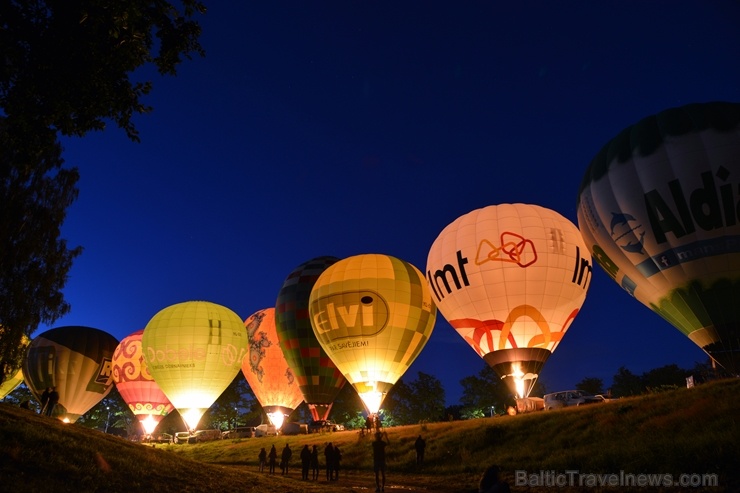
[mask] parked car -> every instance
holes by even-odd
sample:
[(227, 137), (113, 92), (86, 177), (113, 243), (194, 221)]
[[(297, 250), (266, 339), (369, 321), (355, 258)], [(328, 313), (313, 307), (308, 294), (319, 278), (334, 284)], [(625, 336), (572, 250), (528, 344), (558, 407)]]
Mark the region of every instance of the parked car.
[(209, 429), (207, 430), (198, 430), (194, 432), (192, 436), (194, 437), (196, 443), (207, 441), (217, 440), (222, 438), (221, 430), (215, 429)]
[(550, 410), (573, 406), (578, 406), (595, 403), (604, 402), (603, 398), (599, 398), (595, 396), (579, 390), (570, 390), (552, 393), (544, 395), (544, 406), (546, 410)]
[(323, 432), (344, 431), (345, 429), (344, 425), (335, 422), (331, 420), (316, 420), (310, 422), (308, 426), (308, 432), (311, 433)]
[(251, 438), (255, 436), (255, 427), (238, 427), (231, 430), (224, 431), (222, 434), (222, 439)]
[(289, 435), (308, 434), (308, 425), (304, 423), (288, 422), (289, 423), (284, 423), (281, 429), (281, 434), (285, 435)]
[(255, 428), (255, 437), (272, 436), (277, 436), (278, 432), (275, 426), (271, 424), (261, 424)]
[(173, 441), (177, 444), (187, 443), (190, 439), (191, 435), (189, 432), (185, 431), (186, 432), (177, 432), (174, 437)]
[(152, 443), (173, 443), (173, 435), (166, 433), (160, 433), (158, 434), (152, 435), (147, 438), (146, 441)]

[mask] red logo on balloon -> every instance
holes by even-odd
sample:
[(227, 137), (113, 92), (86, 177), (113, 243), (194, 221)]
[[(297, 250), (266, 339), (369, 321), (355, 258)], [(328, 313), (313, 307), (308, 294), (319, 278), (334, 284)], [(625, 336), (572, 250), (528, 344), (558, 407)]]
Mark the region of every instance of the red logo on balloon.
[(480, 265), (489, 261), (494, 261), (514, 263), (523, 268), (527, 267), (537, 261), (537, 253), (533, 242), (516, 233), (504, 232), (500, 236), (500, 246), (498, 247), (486, 239), (482, 240), (479, 245), (476, 256), (476, 265)]

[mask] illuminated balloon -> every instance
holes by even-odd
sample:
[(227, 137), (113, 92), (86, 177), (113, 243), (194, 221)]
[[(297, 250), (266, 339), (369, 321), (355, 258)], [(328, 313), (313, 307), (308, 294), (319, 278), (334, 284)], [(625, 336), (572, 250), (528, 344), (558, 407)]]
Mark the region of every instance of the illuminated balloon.
[(221, 305), (203, 301), (190, 301), (169, 306), (157, 313), (146, 325), (142, 338), (142, 346), (147, 366), (152, 376), (172, 404), (179, 412), (190, 429), (195, 429), (201, 417), (229, 385), (239, 372), (241, 361), (247, 350), (247, 336), (241, 318), (231, 310)]
[(589, 252), (576, 226), (557, 212), (536, 205), (522, 204), (500, 204), (477, 209), (456, 219), (440, 233), (428, 252), (427, 279), (438, 308), (450, 324), (497, 373), (520, 398), (528, 396), (546, 361), (559, 344), (584, 302), (592, 273)]
[(300, 265), (289, 274), (279, 292), (276, 303), (275, 320), (278, 339), (286, 360), (293, 371), (298, 384), (314, 420), (326, 420), (337, 395), (346, 382), (345, 378), (321, 346), (314, 333), (309, 315), (309, 300), (311, 291), (320, 274), (328, 267), (340, 260), (335, 257), (324, 256), (312, 259)]
[(142, 340), (143, 330), (139, 330), (122, 339), (114, 352), (112, 360), (112, 377), (121, 396), (140, 423), (146, 434), (150, 436), (163, 417), (170, 413), (174, 408), (163, 392), (154, 380), (147, 366), (142, 349)]
[(4, 380), (2, 384), (0, 384), (0, 399), (3, 399), (20, 385), (23, 381), (23, 374), (21, 369), (19, 369)]
[(245, 324), (249, 341), (249, 352), (242, 362), (242, 371), (251, 388), (271, 422), (279, 430), (284, 421), (303, 400), (300, 388), (279, 344), (275, 323), (275, 308), (268, 308), (259, 311), (247, 318)]
[(314, 332), (322, 347), (358, 393), (369, 413), (377, 413), (387, 393), (414, 361), (432, 334), (437, 312), (424, 277), (418, 269), (409, 263), (394, 257), (378, 254), (364, 254), (343, 259), (327, 268), (319, 277), (310, 293), (309, 310)]
[[(3, 380), (0, 386), (0, 399), (3, 399), (20, 385), (24, 379), (21, 367), (4, 367), (5, 372)], [(21, 347), (25, 347), (29, 345), (30, 340), (27, 336), (23, 335), (21, 341)], [(0, 334), (1, 336), (4, 328), (0, 326)]]
[(55, 387), (59, 395), (59, 400), (52, 415), (65, 422), (74, 422), (83, 414), (93, 407), (109, 393), (113, 385), (111, 374), (111, 362), (118, 340), (108, 333), (98, 329), (81, 326), (66, 326), (48, 330), (33, 339), (29, 346), (23, 368), (23, 373), (26, 384), (38, 401), (46, 387)]
[(713, 102), (670, 109), (646, 118), (627, 128), (605, 145), (589, 166), (579, 191), (577, 215), (579, 226), (596, 262), (628, 293), (672, 324), (733, 375), (740, 373), (740, 186), (740, 103)]

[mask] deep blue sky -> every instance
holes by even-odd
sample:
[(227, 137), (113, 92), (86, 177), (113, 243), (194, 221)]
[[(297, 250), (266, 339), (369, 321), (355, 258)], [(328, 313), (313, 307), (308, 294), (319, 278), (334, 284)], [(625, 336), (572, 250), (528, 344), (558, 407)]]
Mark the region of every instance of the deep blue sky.
[[(429, 247), (442, 229), (459, 216), (479, 207), (506, 202), (533, 203), (552, 208), (576, 223), (575, 203), (579, 183), (594, 154), (624, 127), (661, 110), (690, 103), (717, 100), (740, 101), (740, 3), (728, 1), (571, 1), (567, 2), (429, 1), (275, 1), (265, 2), (212, 2), (201, 21), (206, 57), (184, 63), (175, 78), (157, 79), (148, 101), (155, 112), (135, 119), (143, 142), (135, 145), (117, 128), (64, 142), (66, 163), (80, 168), (79, 199), (71, 208), (62, 233), (69, 243), (86, 248), (72, 269), (65, 293), (73, 311), (53, 325), (85, 325), (103, 329), (120, 339), (144, 326), (159, 309), (185, 300), (207, 300), (227, 306), (244, 318), (273, 304), (284, 279), (293, 268), (314, 256), (383, 253), (405, 259), (424, 271)], [(620, 365), (638, 373), (671, 363), (687, 368), (706, 359), (703, 352), (675, 329), (621, 290), (597, 267), (584, 307), (539, 377), (550, 391), (572, 387), (585, 377), (599, 377), (608, 386)], [(460, 379), (477, 373), (485, 364), (440, 316), (431, 340), (405, 377), (409, 381), (419, 370), (442, 379), (450, 405), (460, 399)]]

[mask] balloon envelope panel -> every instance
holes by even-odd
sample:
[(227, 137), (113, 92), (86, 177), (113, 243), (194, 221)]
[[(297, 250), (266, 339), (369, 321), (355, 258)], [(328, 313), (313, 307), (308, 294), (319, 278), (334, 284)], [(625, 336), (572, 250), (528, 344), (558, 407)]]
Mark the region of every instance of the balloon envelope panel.
[[(190, 427), (194, 428), (201, 416), (216, 400), (239, 372), (241, 361), (247, 350), (246, 330), (240, 317), (230, 309), (217, 304), (203, 301), (191, 301), (172, 305), (162, 310), (151, 319), (143, 331), (142, 344), (147, 366), (152, 376), (175, 408), (183, 415)], [(189, 410), (197, 410), (192, 419), (184, 416)]]
[(67, 326), (47, 330), (32, 340), (24, 363), (23, 372), (26, 384), (38, 401), (45, 388), (55, 386), (60, 398), (53, 415), (61, 419), (73, 422), (95, 405), (110, 392), (113, 382), (111, 375), (111, 362), (118, 340), (108, 333), (98, 329), (81, 326)]
[(427, 264), (427, 279), (439, 310), (453, 327), (502, 377), (514, 377), (527, 380), (529, 388), (517, 392), (526, 396), (547, 359), (559, 344), (584, 302), (592, 273), (590, 257), (583, 239), (574, 224), (555, 211), (531, 204), (501, 204), (475, 210), (458, 218), (443, 230), (430, 248)]
[(268, 308), (259, 311), (249, 317), (244, 323), (246, 327), (249, 341), (249, 352), (242, 362), (242, 371), (256, 397), (267, 413), (278, 412), (289, 415), (303, 400), (303, 396), (293, 373), (284, 355), (279, 343), (275, 323), (275, 308)]
[(327, 419), (329, 411), (334, 400), (346, 381), (342, 374), (320, 344), (313, 331), (309, 314), (309, 300), (311, 291), (317, 279), (324, 270), (338, 261), (336, 257), (325, 256), (315, 258), (301, 264), (289, 274), (279, 292), (276, 303), (275, 320), (278, 338), (285, 357), (294, 374), (304, 399), (312, 411), (315, 420)]
[(371, 391), (384, 396), (417, 357), (431, 335), (436, 317), (436, 309), (422, 274), (411, 264), (391, 256), (376, 254), (365, 254), (344, 259), (327, 268), (316, 282), (310, 296), (309, 308), (313, 329), (321, 345), (363, 399), (370, 412), (376, 412), (363, 395)]
[(740, 104), (715, 102), (670, 109), (646, 118), (627, 128), (605, 145), (589, 166), (580, 189), (578, 200), (578, 223), (595, 259), (614, 280), (631, 295), (667, 320), (732, 373), (740, 373), (740, 246)]
[(114, 352), (112, 362), (112, 377), (121, 396), (135, 416), (141, 421), (150, 415), (157, 422), (171, 412), (174, 408), (150, 373), (145, 360), (142, 348), (142, 342), (143, 330), (139, 330), (122, 339)]

